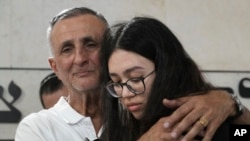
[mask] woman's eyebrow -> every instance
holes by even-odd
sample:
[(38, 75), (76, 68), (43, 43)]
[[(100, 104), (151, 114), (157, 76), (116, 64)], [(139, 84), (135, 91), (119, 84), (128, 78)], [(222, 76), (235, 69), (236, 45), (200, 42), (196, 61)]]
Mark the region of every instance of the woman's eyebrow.
[(130, 68), (129, 68), (124, 71), (123, 74), (128, 74), (135, 70), (140, 70), (144, 68), (140, 66), (135, 66)]
[[(130, 68), (129, 68), (124, 71), (123, 72), (124, 75), (128, 74), (136, 70), (139, 70), (144, 68), (140, 66), (134, 66)], [(114, 77), (117, 76), (119, 76), (114, 72), (110, 72), (109, 75)]]

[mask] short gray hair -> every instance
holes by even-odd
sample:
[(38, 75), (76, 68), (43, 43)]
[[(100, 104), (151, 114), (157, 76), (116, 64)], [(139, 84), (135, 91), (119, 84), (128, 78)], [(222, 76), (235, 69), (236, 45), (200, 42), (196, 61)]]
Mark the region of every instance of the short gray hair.
[(50, 55), (53, 55), (51, 45), (51, 31), (56, 23), (59, 21), (70, 18), (79, 16), (87, 14), (93, 15), (97, 17), (102, 21), (103, 21), (103, 23), (107, 25), (108, 28), (108, 23), (104, 16), (102, 14), (95, 11), (89, 8), (85, 7), (75, 7), (73, 8), (65, 9), (59, 13), (54, 17), (52, 19), (50, 22), (50, 24), (47, 30), (47, 38), (49, 43), (50, 49)]

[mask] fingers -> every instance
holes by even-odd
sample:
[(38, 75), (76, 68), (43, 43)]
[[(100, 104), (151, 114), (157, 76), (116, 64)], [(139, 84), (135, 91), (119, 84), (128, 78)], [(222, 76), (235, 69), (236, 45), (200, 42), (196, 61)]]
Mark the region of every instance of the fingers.
[(199, 118), (201, 119), (197, 122), (199, 123), (205, 128), (208, 124), (208, 120), (205, 118)]
[[(196, 96), (186, 97), (186, 99), (164, 100), (163, 102), (165, 106), (170, 107), (178, 107), (173, 114), (169, 116), (166, 120), (164, 124), (164, 128), (174, 127), (172, 133), (171, 131), (171, 136), (176, 139), (184, 132), (187, 131), (182, 140), (188, 141), (192, 140), (197, 135), (198, 135), (205, 129), (203, 141), (209, 141), (214, 135), (217, 129), (226, 118), (230, 112), (230, 99), (228, 100), (226, 96), (222, 93), (218, 93), (215, 91), (209, 92), (211, 93)], [(225, 102), (221, 103), (222, 98)]]
[(215, 120), (210, 121), (210, 123), (207, 128), (206, 132), (202, 140), (203, 141), (208, 141), (212, 140), (212, 138), (214, 135), (216, 131), (220, 125), (220, 123), (223, 121), (218, 121), (214, 119)]
[(193, 139), (198, 135), (198, 136), (202, 136), (203, 138), (205, 129), (206, 128), (209, 123), (209, 122), (206, 118), (202, 117), (201, 119), (194, 123), (194, 124), (188, 132), (184, 137), (182, 141), (189, 141)]
[(173, 100), (163, 99), (163, 105), (171, 109), (174, 109), (180, 106), (177, 102), (178, 101)]
[[(192, 111), (184, 117), (176, 126), (173, 130), (171, 134), (174, 137), (172, 138), (177, 138), (179, 136), (184, 132), (187, 131), (187, 133), (183, 138), (189, 140), (193, 138), (197, 135), (207, 126), (208, 122), (208, 120), (205, 121), (204, 119), (200, 121), (199, 120), (202, 114), (204, 114), (205, 113), (200, 113), (193, 111)], [(187, 130), (190, 126), (191, 128), (188, 132)], [(197, 122), (198, 121), (200, 122)]]
[(137, 141), (181, 141), (178, 139), (174, 139), (170, 136), (171, 130), (172, 129), (166, 129), (162, 126), (164, 121), (169, 117), (162, 117), (164, 118), (159, 119), (149, 130), (140, 137)]
[[(204, 107), (196, 107), (194, 103), (196, 103), (191, 101), (187, 102), (190, 98), (191, 97), (184, 99), (179, 99), (168, 101), (170, 100), (164, 100), (163, 102), (165, 106), (173, 106), (171, 107), (178, 106), (176, 107), (181, 106), (177, 109), (176, 109), (174, 113), (172, 113), (172, 115), (168, 117), (164, 123), (164, 127), (167, 128), (175, 126), (173, 129), (172, 133), (171, 131), (171, 136), (175, 139), (179, 138), (179, 136), (181, 136), (183, 132), (187, 131), (187, 133), (183, 138), (183, 140), (188, 140), (190, 141), (192, 139), (202, 131), (208, 124), (211, 118), (205, 116), (199, 121), (200, 117), (204, 115), (206, 111)], [(187, 129), (190, 128), (190, 130)]]
[(173, 109), (174, 108), (178, 108), (179, 107), (187, 101), (187, 98), (183, 97), (184, 98), (180, 98), (173, 100), (163, 99), (163, 105), (169, 108)]
[[(192, 106), (182, 106), (177, 109), (176, 109), (174, 113), (172, 113), (172, 115), (168, 117), (166, 121), (164, 123), (164, 127), (167, 128), (172, 127), (178, 122), (192, 110)], [(164, 99), (163, 102), (163, 104), (169, 108), (175, 108), (179, 106), (184, 104), (185, 103), (185, 99), (171, 100)]]

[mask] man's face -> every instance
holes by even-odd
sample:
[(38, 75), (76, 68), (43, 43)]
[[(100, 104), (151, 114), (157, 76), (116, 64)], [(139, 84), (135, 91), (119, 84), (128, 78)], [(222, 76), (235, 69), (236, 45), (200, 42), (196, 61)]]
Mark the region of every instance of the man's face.
[(100, 50), (104, 32), (107, 27), (102, 21), (95, 16), (87, 14), (80, 16), (62, 20), (56, 23), (54, 27), (51, 32), (51, 40), (52, 50), (54, 57), (49, 59), (51, 67), (62, 81), (67, 86), (71, 89), (75, 90), (79, 92), (86, 92), (94, 90), (99, 86), (100, 65), (99, 58), (99, 50)]

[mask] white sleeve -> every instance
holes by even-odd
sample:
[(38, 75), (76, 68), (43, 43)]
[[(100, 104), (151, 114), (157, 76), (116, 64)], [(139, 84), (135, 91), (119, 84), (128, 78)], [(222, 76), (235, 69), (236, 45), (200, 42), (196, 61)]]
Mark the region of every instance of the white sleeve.
[(43, 127), (39, 126), (42, 125), (41, 121), (39, 121), (39, 117), (34, 114), (31, 114), (24, 118), (19, 124), (16, 130), (15, 137), (15, 141), (46, 141), (46, 135), (44, 135), (43, 131), (44, 131)]

